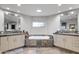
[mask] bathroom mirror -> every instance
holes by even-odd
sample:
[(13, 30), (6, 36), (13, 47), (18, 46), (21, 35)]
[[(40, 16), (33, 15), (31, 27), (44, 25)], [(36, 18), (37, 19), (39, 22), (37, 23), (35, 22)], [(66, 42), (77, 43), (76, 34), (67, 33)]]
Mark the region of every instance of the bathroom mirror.
[(5, 11), (4, 16), (4, 30), (7, 31), (19, 31), (21, 29), (19, 27), (20, 23), (20, 19), (19, 15), (11, 12), (6, 13)]
[(71, 13), (72, 11), (68, 12), (64, 12), (62, 16), (61, 14), (60, 17), (61, 29), (62, 32), (73, 32), (77, 31), (77, 15), (76, 11), (73, 11), (73, 13)]

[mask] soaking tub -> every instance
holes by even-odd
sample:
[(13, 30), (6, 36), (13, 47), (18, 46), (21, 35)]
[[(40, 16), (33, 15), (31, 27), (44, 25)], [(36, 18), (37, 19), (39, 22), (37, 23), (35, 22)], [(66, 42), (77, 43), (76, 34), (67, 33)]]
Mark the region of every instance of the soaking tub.
[(27, 46), (31, 47), (29, 46), (34, 47), (34, 46), (37, 47), (46, 47), (53, 46), (53, 36), (51, 35), (30, 35), (28, 39), (26, 39), (26, 46)]

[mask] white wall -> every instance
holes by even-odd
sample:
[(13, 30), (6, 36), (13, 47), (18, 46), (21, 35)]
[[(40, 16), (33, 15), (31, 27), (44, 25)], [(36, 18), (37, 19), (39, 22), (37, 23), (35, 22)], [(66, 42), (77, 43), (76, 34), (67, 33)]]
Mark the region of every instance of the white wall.
[(0, 12), (0, 31), (4, 31), (4, 13), (1, 9)]
[[(27, 31), (31, 34), (48, 34), (48, 30), (47, 26), (48, 28), (47, 24), (48, 26), (48, 20), (47, 22), (48, 18), (49, 17), (41, 17), (37, 16), (39, 17), (33, 16), (35, 17), (29, 16), (22, 16), (21, 19), (21, 30), (23, 30)], [(38, 28), (32, 27), (32, 22), (33, 22), (35, 21), (39, 22), (38, 21), (46, 23), (45, 24), (45, 26), (43, 27)]]
[(79, 33), (79, 13), (78, 11), (77, 20), (77, 29)]
[(24, 30), (29, 32), (30, 34), (31, 26), (31, 19), (33, 19), (29, 16), (24, 16), (20, 17), (21, 21), (20, 28), (21, 26), (21, 31), (23, 31)]
[[(23, 30), (27, 31), (31, 34), (51, 34), (56, 32), (60, 27), (60, 16), (58, 15), (56, 16), (49, 16), (51, 17), (47, 16), (49, 17), (42, 16), (44, 17), (39, 16), (41, 17), (37, 16), (39, 17), (35, 16), (37, 17), (33, 16), (35, 17), (27, 16), (23, 16), (21, 19), (21, 30)], [(33, 20), (34, 21), (38, 21), (46, 23), (45, 24), (45, 26), (43, 27), (37, 28), (33, 28), (32, 25)]]
[(55, 33), (59, 28), (60, 30), (60, 15), (55, 15), (57, 16), (50, 16), (48, 22), (48, 34), (50, 34)]

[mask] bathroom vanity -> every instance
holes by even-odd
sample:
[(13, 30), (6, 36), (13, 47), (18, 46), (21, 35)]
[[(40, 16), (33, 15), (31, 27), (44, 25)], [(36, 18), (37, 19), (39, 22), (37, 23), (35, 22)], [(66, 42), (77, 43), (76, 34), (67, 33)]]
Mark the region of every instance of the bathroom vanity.
[(18, 48), (24, 46), (25, 35), (23, 34), (17, 33), (14, 33), (10, 34), (0, 34), (0, 53), (2, 53), (12, 49)]
[(67, 49), (75, 52), (79, 53), (79, 34), (75, 33), (54, 33), (54, 45), (59, 47)]

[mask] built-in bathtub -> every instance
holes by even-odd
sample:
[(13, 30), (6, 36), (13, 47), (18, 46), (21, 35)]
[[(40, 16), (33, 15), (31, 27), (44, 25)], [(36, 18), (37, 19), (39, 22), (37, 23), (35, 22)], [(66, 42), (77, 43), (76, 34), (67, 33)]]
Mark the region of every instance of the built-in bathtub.
[(30, 46), (34, 46), (37, 47), (35, 46), (40, 47), (48, 47), (53, 46), (53, 36), (51, 35), (30, 35), (28, 39), (26, 39), (26, 45), (30, 47)]

